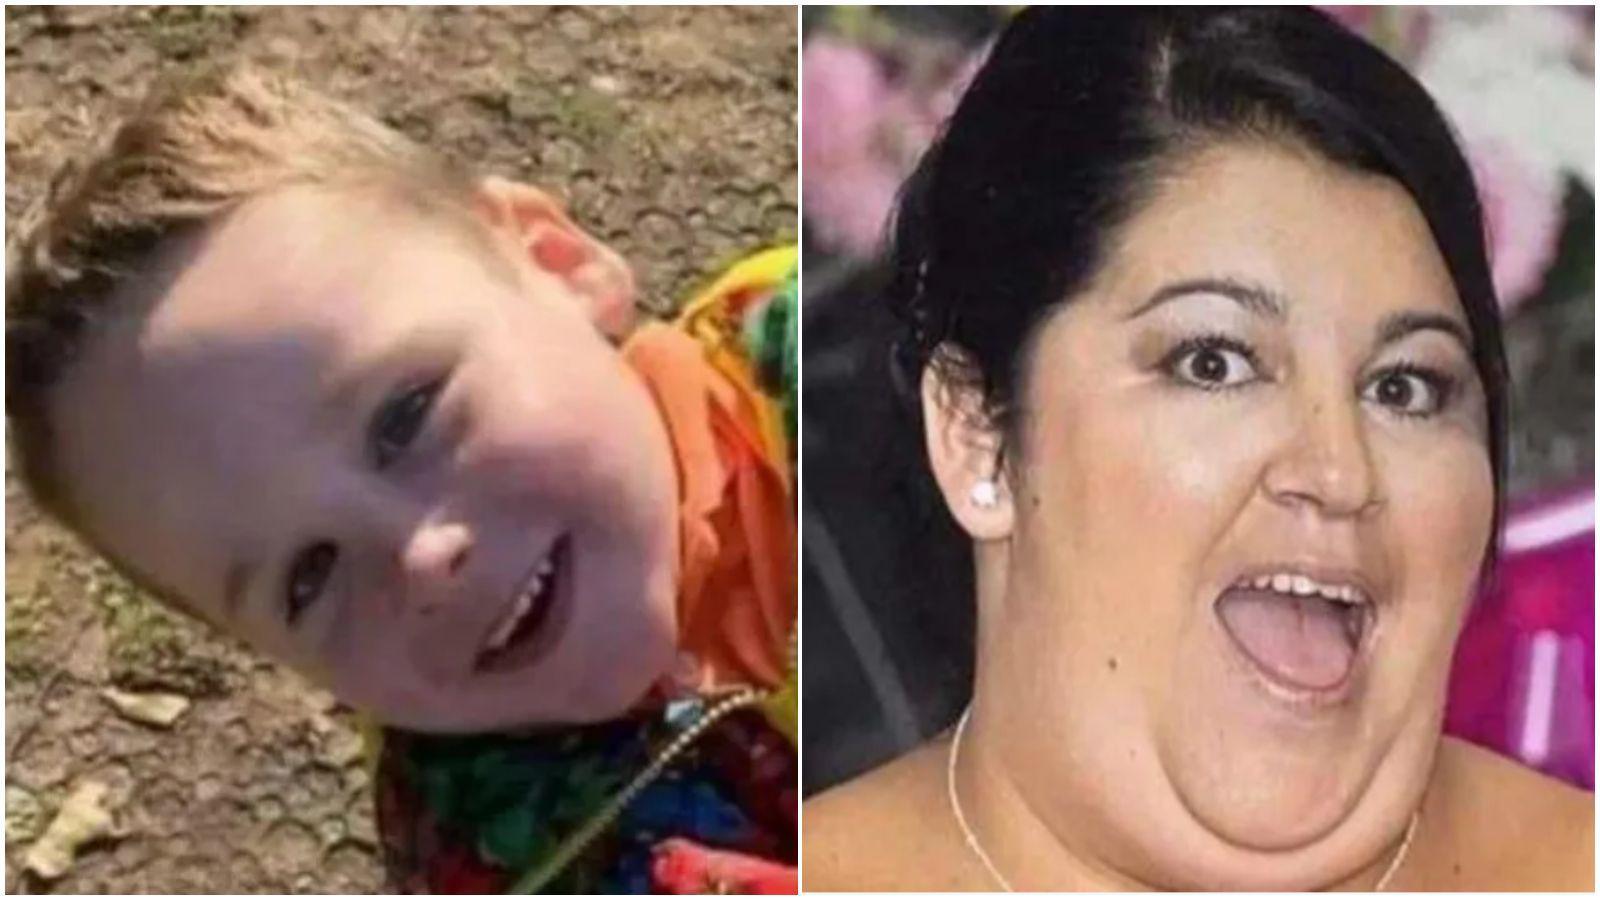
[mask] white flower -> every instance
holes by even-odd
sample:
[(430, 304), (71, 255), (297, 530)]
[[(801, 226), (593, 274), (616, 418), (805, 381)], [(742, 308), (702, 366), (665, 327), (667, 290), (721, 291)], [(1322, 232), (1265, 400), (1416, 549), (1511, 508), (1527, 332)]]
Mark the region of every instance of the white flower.
[(1563, 173), (1572, 174), (1594, 189), (1595, 90), (1593, 77), (1573, 63), (1592, 36), (1569, 14), (1558, 9), (1531, 7), (1476, 7), (1435, 10), (1427, 46), (1415, 71), (1468, 143), (1493, 140), (1515, 148), (1518, 157), (1541, 170), (1540, 178), (1558, 178)]

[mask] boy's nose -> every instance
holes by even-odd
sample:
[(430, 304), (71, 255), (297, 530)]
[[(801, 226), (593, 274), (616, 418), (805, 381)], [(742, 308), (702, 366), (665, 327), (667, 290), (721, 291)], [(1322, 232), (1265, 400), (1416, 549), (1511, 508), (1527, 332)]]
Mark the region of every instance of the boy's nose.
[(421, 611), (430, 612), (446, 599), (462, 575), (473, 550), (474, 541), (470, 529), (459, 523), (425, 523), (418, 527), (401, 549), (400, 563), (405, 575), (408, 588), (415, 591), (415, 599)]

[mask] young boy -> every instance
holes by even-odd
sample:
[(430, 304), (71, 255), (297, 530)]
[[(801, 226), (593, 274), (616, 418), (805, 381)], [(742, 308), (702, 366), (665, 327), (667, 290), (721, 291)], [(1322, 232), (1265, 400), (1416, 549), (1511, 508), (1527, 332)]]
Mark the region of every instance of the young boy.
[(152, 593), (303, 671), (389, 729), (376, 752), (381, 830), (398, 887), (415, 890), (642, 890), (790, 888), (795, 849), (791, 634), (795, 619), (794, 519), (783, 391), (792, 418), (793, 253), (765, 253), (701, 294), (676, 324), (632, 327), (634, 281), (626, 263), (535, 187), (470, 175), (330, 98), (255, 71), (204, 73), (160, 91), (90, 161), (57, 177), (49, 196), (18, 230), (7, 269), (7, 409), (21, 476), (41, 504)]

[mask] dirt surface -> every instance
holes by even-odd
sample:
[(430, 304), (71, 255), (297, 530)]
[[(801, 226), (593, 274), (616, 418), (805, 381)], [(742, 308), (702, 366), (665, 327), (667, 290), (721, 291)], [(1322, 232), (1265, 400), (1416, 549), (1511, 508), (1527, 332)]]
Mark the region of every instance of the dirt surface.
[[(795, 105), (796, 16), (792, 9), (122, 9), (9, 7), (6, 11), (6, 208), (9, 220), (35, 197), (58, 161), (83, 149), (164, 70), (210, 57), (239, 55), (293, 71), (420, 139), (492, 171), (550, 186), (568, 198), (579, 220), (634, 261), (649, 305), (662, 310), (740, 251), (796, 236)], [(7, 471), (6, 492), (6, 879), (12, 892), (369, 892), (380, 888), (370, 795), (351, 714), (292, 673), (155, 606), (36, 512)], [(108, 786), (114, 834), (90, 844), (63, 878), (51, 883), (22, 873), (22, 857), (72, 788), (88, 779)], [(169, 729), (126, 720), (101, 695), (104, 688), (181, 693), (192, 704)]]

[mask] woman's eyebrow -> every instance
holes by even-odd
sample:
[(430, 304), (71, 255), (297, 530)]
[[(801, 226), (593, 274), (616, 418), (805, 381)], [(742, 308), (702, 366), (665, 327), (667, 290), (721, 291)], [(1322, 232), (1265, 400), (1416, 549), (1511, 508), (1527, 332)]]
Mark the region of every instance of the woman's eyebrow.
[(1473, 350), (1473, 342), (1469, 329), (1456, 317), (1441, 313), (1414, 311), (1403, 311), (1394, 313), (1385, 318), (1379, 327), (1375, 347), (1381, 348), (1399, 341), (1412, 333), (1427, 330), (1440, 331), (1454, 338), (1470, 356)]
[(1251, 312), (1280, 319), (1285, 317), (1286, 301), (1282, 294), (1264, 286), (1232, 277), (1209, 277), (1181, 281), (1163, 286), (1123, 318), (1127, 321), (1139, 317), (1167, 302), (1182, 296), (1194, 294), (1213, 294), (1233, 300)]
[[(1281, 293), (1261, 285), (1231, 277), (1210, 277), (1185, 280), (1163, 286), (1132, 311), (1124, 316), (1124, 320), (1132, 320), (1172, 300), (1191, 294), (1213, 294), (1233, 300), (1252, 312), (1282, 319), (1288, 304)], [(1440, 331), (1452, 337), (1470, 353), (1474, 344), (1468, 327), (1457, 317), (1441, 313), (1415, 311), (1404, 311), (1391, 314), (1379, 326), (1376, 347), (1387, 346), (1417, 331), (1428, 330)]]

